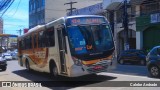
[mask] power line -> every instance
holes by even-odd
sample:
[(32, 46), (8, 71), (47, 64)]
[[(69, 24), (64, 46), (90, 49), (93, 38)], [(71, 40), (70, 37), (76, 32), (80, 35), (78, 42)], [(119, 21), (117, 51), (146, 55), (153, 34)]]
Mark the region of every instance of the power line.
[(11, 17), (15, 15), (16, 14), (18, 9), (21, 2), (21, 0), (19, 0), (19, 2), (17, 6), (16, 10)]
[(77, 8), (73, 8), (73, 4), (78, 3), (76, 2), (72, 2), (72, 1), (68, 3), (63, 4), (65, 5), (70, 4), (70, 9), (66, 9), (70, 11), (70, 15), (72, 15), (73, 10)]
[(8, 9), (9, 7), (10, 9), (10, 7), (14, 1), (15, 0), (10, 1), (10, 2), (8, 6), (4, 11), (0, 17), (2, 17), (4, 14)]

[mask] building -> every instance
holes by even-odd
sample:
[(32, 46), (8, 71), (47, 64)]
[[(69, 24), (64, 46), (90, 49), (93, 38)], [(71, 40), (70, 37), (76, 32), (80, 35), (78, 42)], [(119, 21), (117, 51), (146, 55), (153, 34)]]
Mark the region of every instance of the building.
[[(123, 1), (125, 0), (104, 0), (103, 3), (103, 9), (107, 10), (106, 11), (106, 16), (110, 22), (114, 36), (115, 41), (116, 45), (117, 48), (116, 49), (118, 55), (122, 50), (125, 50), (125, 41), (124, 43), (125, 37), (125, 32), (123, 24), (123, 17), (124, 19), (123, 11), (124, 13), (123, 8)], [(129, 49), (135, 49), (137, 48), (136, 43), (136, 21), (135, 16), (133, 17), (134, 16), (130, 16), (135, 13), (135, 7), (131, 6), (127, 8), (128, 18), (128, 22), (129, 20), (128, 25), (129, 25), (128, 28), (128, 35)], [(128, 5), (130, 5), (130, 2), (128, 2)]]
[(159, 41), (160, 37), (160, 0), (131, 0), (132, 4), (132, 6), (135, 6), (136, 10), (136, 16), (137, 14), (136, 23), (136, 35), (137, 49), (143, 49), (148, 51), (154, 47), (155, 46), (160, 45), (160, 39)]
[(0, 34), (3, 34), (3, 20), (4, 19), (0, 18)]
[[(128, 29), (129, 27), (129, 33), (128, 31), (130, 49), (140, 49), (148, 51), (154, 47), (155, 46), (160, 45), (160, 39), (159, 41), (160, 35), (160, 0), (130, 0), (128, 4), (129, 4), (130, 7), (128, 8), (129, 20), (129, 24)], [(115, 0), (111, 0), (110, 3), (105, 3), (109, 0), (104, 0), (103, 3), (103, 9), (107, 10), (107, 16), (110, 21), (111, 25), (111, 27), (113, 23), (114, 29), (114, 35), (116, 43), (117, 49), (117, 53), (122, 52), (120, 51), (124, 50), (124, 41), (125, 35), (124, 28), (122, 23), (123, 17), (123, 4), (124, 3), (120, 2), (124, 0), (119, 0), (119, 2), (118, 2)]]
[(27, 33), (29, 30), (28, 28), (24, 28), (23, 30), (23, 34)]
[(101, 2), (104, 0), (29, 0), (29, 28), (31, 28), (37, 25), (44, 24), (50, 21), (54, 20), (63, 16), (66, 16), (67, 10), (68, 9), (70, 8), (70, 5), (65, 5), (63, 4), (67, 3), (71, 1), (76, 2), (78, 3), (73, 4), (73, 7), (78, 9), (81, 8), (96, 4)]
[[(102, 3), (99, 3), (89, 6), (78, 9), (77, 9), (72, 12), (72, 15), (104, 15), (105, 11), (103, 8)], [(68, 17), (71, 13), (71, 12), (68, 12), (67, 15)]]

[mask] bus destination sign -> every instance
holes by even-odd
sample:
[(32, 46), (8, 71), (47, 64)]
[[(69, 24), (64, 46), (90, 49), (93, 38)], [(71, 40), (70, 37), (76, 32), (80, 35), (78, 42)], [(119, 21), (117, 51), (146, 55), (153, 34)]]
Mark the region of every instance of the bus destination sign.
[(98, 17), (84, 17), (82, 18), (71, 18), (66, 21), (68, 21), (68, 25), (74, 25), (87, 24), (97, 24), (106, 23), (104, 18)]

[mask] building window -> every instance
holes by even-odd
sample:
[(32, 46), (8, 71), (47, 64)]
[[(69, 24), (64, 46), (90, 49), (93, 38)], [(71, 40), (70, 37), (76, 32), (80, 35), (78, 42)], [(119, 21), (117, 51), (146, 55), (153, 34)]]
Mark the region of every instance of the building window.
[(29, 11), (30, 13), (32, 9), (32, 5), (30, 0), (29, 2)]
[(36, 2), (34, 0), (33, 2), (33, 6), (32, 10), (35, 10), (36, 6)]
[(41, 4), (42, 2), (42, 7), (45, 6), (45, 0), (42, 0)]

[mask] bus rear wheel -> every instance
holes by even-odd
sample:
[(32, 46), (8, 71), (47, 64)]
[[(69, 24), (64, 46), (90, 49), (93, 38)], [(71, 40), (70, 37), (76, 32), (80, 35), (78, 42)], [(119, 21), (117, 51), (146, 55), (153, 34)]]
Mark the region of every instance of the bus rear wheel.
[(25, 64), (27, 71), (31, 71), (29, 61), (27, 59)]

